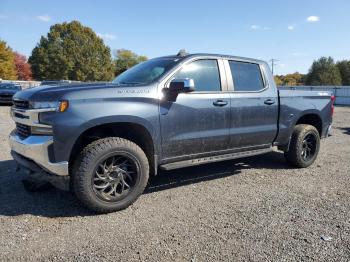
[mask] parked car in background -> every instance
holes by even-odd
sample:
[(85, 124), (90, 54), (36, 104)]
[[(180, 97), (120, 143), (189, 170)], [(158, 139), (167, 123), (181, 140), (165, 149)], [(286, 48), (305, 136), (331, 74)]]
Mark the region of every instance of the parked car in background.
[(0, 104), (12, 104), (12, 99), (15, 93), (16, 93), (21, 90), (22, 90), (21, 86), (15, 83), (10, 83), (0, 83)]
[(330, 92), (278, 90), (267, 63), (259, 60), (225, 55), (203, 54), (188, 55), (179, 53), (179, 55), (156, 58), (139, 64), (123, 73), (110, 83), (86, 83), (51, 86), (29, 89), (16, 94), (11, 114), (17, 126), (10, 136), (12, 155), (18, 164), (48, 177), (71, 181), (70, 186), (83, 204), (92, 210), (99, 212), (110, 212), (125, 208), (134, 202), (143, 192), (150, 176), (157, 174), (158, 167), (166, 170), (268, 153), (275, 147), (284, 152), (287, 162), (298, 168), (308, 167), (316, 160), (320, 146), (320, 139), (327, 137), (331, 129), (334, 97)]

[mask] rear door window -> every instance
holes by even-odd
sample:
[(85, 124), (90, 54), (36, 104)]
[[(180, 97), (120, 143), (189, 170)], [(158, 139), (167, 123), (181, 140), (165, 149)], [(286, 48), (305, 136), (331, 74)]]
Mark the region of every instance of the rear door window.
[(233, 61), (229, 61), (229, 64), (231, 72), (234, 85), (234, 91), (246, 92), (257, 91), (264, 89), (264, 82), (261, 73), (260, 67), (258, 64), (252, 63)]

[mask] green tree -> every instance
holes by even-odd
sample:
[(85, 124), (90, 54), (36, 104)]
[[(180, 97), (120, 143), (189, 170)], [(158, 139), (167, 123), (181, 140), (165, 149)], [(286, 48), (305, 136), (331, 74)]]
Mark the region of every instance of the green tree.
[(329, 57), (321, 57), (321, 58), (313, 62), (313, 63), (306, 78), (306, 84), (309, 85), (341, 85), (342, 83), (341, 75), (338, 68), (334, 62), (333, 58)]
[(46, 37), (42, 36), (37, 46), (33, 49), (32, 54), (29, 59), (32, 68), (33, 78), (40, 80), (53, 80), (64, 79), (84, 81), (107, 81), (113, 79), (113, 64), (111, 58), (110, 48), (105, 45), (102, 39), (98, 37), (92, 29), (84, 26), (79, 21), (73, 21), (69, 23), (65, 22), (61, 24), (56, 24), (50, 27), (50, 30)]
[(342, 61), (337, 62), (337, 66), (340, 72), (342, 80), (342, 85), (350, 86), (350, 60), (344, 60)]
[(7, 46), (6, 42), (0, 40), (0, 78), (5, 79), (12, 80), (16, 80), (17, 78), (15, 64), (15, 56), (11, 48)]
[(140, 56), (136, 54), (129, 50), (123, 49), (118, 49), (120, 50), (116, 50), (114, 64), (115, 62), (115, 74), (116, 76), (120, 74), (128, 69), (133, 66), (148, 59), (146, 56)]

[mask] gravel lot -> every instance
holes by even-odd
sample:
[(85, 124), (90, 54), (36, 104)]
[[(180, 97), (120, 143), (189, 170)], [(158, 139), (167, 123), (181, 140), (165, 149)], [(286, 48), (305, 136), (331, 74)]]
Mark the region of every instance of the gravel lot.
[(276, 152), (261, 156), (165, 172), (152, 180), (148, 189), (134, 205), (124, 211), (105, 215), (95, 215), (82, 208), (72, 194), (54, 189), (43, 192), (29, 193), (24, 190), (21, 180), (26, 176), (23, 171), (15, 173), (15, 164), (10, 155), (7, 137), (14, 126), (9, 116), (9, 106), (0, 106), (0, 261), (15, 260), (34, 260), (51, 261), (70, 260), (88, 261), (95, 260), (114, 261), (131, 260), (154, 261), (168, 260), (187, 261), (247, 260), (256, 261), (350, 261), (350, 108), (336, 107), (333, 135), (322, 142), (319, 158), (312, 167), (305, 169), (291, 169), (285, 162), (281, 153)]

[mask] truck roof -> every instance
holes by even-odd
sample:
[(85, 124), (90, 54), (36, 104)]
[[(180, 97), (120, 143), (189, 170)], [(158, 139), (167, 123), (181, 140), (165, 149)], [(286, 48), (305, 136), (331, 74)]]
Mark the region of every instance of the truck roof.
[(160, 58), (180, 58), (181, 60), (184, 59), (195, 57), (203, 57), (208, 56), (222, 58), (237, 60), (240, 60), (255, 63), (266, 63), (265, 61), (257, 59), (245, 57), (228, 55), (219, 54), (207, 53), (196, 53), (192, 54), (188, 54), (180, 56), (181, 55), (174, 55), (164, 56)]

